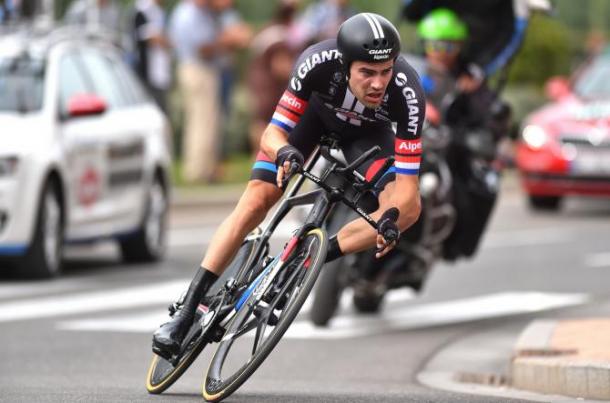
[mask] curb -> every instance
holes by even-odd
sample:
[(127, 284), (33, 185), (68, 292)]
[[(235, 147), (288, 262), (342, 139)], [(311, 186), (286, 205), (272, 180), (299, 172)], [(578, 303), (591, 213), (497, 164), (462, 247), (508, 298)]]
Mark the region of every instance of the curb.
[(592, 335), (599, 326), (610, 326), (610, 320), (605, 319), (595, 320), (584, 319), (577, 321), (583, 324), (590, 323), (595, 323), (596, 327), (582, 326), (582, 331), (572, 335), (567, 342), (565, 338), (558, 341), (557, 336), (561, 336), (569, 323), (573, 325), (575, 321), (534, 320), (524, 329), (515, 345), (511, 362), (511, 370), (512, 386), (516, 388), (546, 394), (555, 394), (580, 398), (606, 400), (610, 400), (610, 362), (601, 356), (597, 357), (581, 353), (593, 345)]

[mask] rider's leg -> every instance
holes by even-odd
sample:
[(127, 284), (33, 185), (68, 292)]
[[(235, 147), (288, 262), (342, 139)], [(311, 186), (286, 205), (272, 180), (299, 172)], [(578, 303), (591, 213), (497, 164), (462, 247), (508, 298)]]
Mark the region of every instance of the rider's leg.
[(274, 184), (258, 180), (251, 180), (236, 207), (220, 226), (213, 237), (203, 260), (201, 266), (219, 275), (224, 271), (225, 267), (229, 264), (245, 237), (263, 221), (267, 213), (279, 199), (282, 194), (281, 190)]
[(238, 250), (245, 236), (263, 221), (268, 211), (277, 201), (281, 196), (281, 191), (273, 184), (257, 180), (251, 180), (234, 210), (220, 226), (214, 236), (201, 265), (189, 287), (181, 310), (175, 314), (172, 320), (161, 326), (153, 335), (153, 350), (159, 354), (168, 357), (179, 352), (180, 345), (194, 317), (195, 311), (200, 301), (224, 270)]

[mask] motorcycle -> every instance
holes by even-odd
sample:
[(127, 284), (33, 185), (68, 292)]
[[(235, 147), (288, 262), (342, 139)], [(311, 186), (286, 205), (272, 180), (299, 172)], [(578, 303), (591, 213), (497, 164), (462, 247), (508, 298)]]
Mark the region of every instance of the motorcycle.
[[(500, 167), (496, 165), (497, 137), (482, 129), (461, 128), (452, 121), (453, 117), (459, 115), (460, 95), (449, 94), (438, 109), (427, 104), (426, 123), (422, 134), (423, 150), (419, 181), (422, 209), (418, 221), (401, 235), (399, 244), (384, 257), (376, 259), (374, 249), (346, 256), (325, 265), (315, 290), (310, 318), (316, 326), (326, 326), (337, 310), (344, 290), (350, 287), (353, 291), (353, 304), (358, 313), (378, 313), (389, 290), (408, 287), (417, 293), (421, 291), (434, 264), (440, 260), (452, 261), (462, 256), (472, 256), (475, 252), (499, 191)], [(329, 234), (334, 234), (346, 223), (356, 218), (349, 210), (338, 206), (329, 222), (327, 230)], [(495, 106), (494, 119), (500, 120), (507, 119), (506, 104)]]

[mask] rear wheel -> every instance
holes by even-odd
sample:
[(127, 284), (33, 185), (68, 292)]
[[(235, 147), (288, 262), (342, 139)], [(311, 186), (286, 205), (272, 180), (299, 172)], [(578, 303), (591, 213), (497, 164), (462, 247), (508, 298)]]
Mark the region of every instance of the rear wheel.
[[(154, 354), (147, 374), (146, 387), (148, 392), (152, 394), (159, 394), (163, 392), (176, 382), (190, 366), (198, 356), (208, 342), (209, 337), (204, 337), (203, 333), (197, 333), (197, 327), (201, 328), (200, 323), (196, 322), (194, 326), (189, 332), (181, 348), (182, 353), (175, 364), (161, 357)], [(233, 261), (224, 272), (215, 285), (208, 293), (208, 295), (215, 295), (219, 293), (221, 288), (229, 278), (234, 277), (241, 267), (251, 261), (256, 248), (257, 243), (255, 239), (251, 239), (244, 242)]]
[(529, 202), (530, 206), (535, 210), (544, 211), (555, 211), (559, 210), (560, 206), (561, 198), (560, 196), (537, 196), (529, 195)]
[(166, 237), (168, 209), (168, 200), (167, 193), (159, 177), (157, 177), (148, 191), (145, 216), (142, 225), (133, 236), (119, 241), (122, 255), (124, 261), (132, 263), (147, 262), (152, 262), (160, 260), (164, 255), (166, 244)]
[(64, 233), (64, 212), (58, 187), (54, 181), (48, 181), (45, 186), (41, 197), (35, 229), (32, 242), (24, 259), (18, 264), (17, 271), (17, 275), (21, 277), (34, 278), (49, 278), (59, 276), (62, 270), (63, 237)]
[[(211, 361), (203, 387), (203, 396), (208, 401), (217, 402), (229, 396), (251, 376), (277, 344), (296, 316), (311, 291), (325, 259), (328, 241), (325, 232), (320, 229), (314, 229), (307, 234), (293, 254), (294, 258), (283, 267), (266, 291), (262, 299), (257, 303), (257, 292), (252, 292), (243, 302), (235, 315), (228, 324), (226, 331)], [(277, 292), (270, 294), (271, 290)]]

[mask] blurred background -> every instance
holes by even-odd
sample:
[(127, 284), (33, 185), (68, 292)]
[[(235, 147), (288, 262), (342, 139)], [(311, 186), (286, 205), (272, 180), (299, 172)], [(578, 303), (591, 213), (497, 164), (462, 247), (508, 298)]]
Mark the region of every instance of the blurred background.
[[(552, 15), (533, 14), (524, 44), (511, 67), (507, 89), (504, 94), (514, 109), (516, 129), (524, 115), (545, 101), (543, 89), (546, 80), (555, 75), (568, 75), (593, 52), (605, 43), (610, 16), (610, 3), (603, 0), (587, 0), (576, 2), (568, 0), (555, 0)], [(167, 109), (174, 131), (174, 162), (173, 177), (176, 184), (215, 182), (240, 182), (248, 179), (253, 145), (253, 122), (256, 118), (256, 106), (248, 82), (253, 64), (261, 51), (253, 48), (270, 45), (260, 38), (251, 46), (236, 46), (230, 61), (224, 61), (226, 72), (231, 77), (222, 91), (223, 113), (219, 150), (222, 163), (218, 171), (205, 178), (186, 180), (180, 168), (183, 159), (182, 144), (184, 126), (182, 100), (179, 95), (176, 76), (177, 60), (172, 56), (171, 84), (167, 89)], [(79, 18), (76, 14), (86, 14), (90, 24), (95, 24), (98, 17), (93, 8), (98, 7), (103, 10), (113, 8), (113, 13), (100, 12), (100, 29), (115, 30), (127, 59), (133, 59), (134, 52), (132, 34), (135, 2), (130, 0), (86, 0), (77, 2), (70, 0), (1, 0), (0, 19), (5, 25), (23, 19), (31, 19), (44, 14), (58, 23), (74, 22)], [(306, 18), (321, 18), (310, 15), (316, 2), (306, 0), (290, 2), (235, 0), (219, 7), (233, 8), (239, 18), (250, 27), (253, 36), (264, 28), (283, 19), (282, 24), (305, 24)], [(378, 2), (366, 0), (345, 1), (351, 12), (370, 11), (386, 16), (395, 22), (401, 33), (405, 52), (421, 53), (421, 47), (416, 34), (416, 26), (400, 18), (401, 0)], [(309, 32), (310, 38), (293, 38), (292, 56), (315, 36), (322, 37), (329, 36), (324, 32)], [(158, 3), (165, 13), (164, 22), (168, 24), (178, 0), (163, 0)], [(109, 25), (103, 18), (110, 18), (113, 24)], [(86, 13), (82, 3), (88, 4)]]

